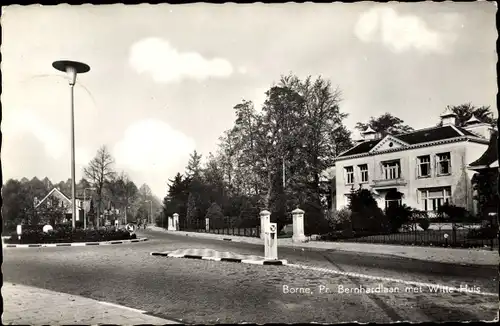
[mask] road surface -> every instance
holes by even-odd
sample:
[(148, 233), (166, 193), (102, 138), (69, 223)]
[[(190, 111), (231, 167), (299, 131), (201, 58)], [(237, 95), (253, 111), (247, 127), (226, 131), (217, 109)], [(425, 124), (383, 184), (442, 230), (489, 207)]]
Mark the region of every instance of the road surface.
[[(149, 242), (120, 245), (80, 247), (38, 248), (4, 248), (4, 281), (44, 288), (122, 305), (146, 311), (161, 318), (179, 320), (185, 323), (303, 323), (317, 322), (328, 323), (351, 322), (401, 322), (494, 320), (498, 307), (498, 297), (468, 293), (448, 292), (430, 293), (428, 288), (411, 287), (419, 292), (406, 292), (407, 286), (397, 282), (329, 273), (320, 270), (300, 269), (288, 266), (266, 266), (151, 256), (149, 252), (191, 248), (206, 248), (252, 255), (263, 255), (263, 246), (174, 235), (146, 230), (139, 233), (150, 238)], [(366, 255), (344, 252), (279, 248), (279, 257), (295, 264), (327, 268), (331, 270), (360, 273), (375, 276), (459, 287), (478, 288), (482, 291), (497, 293), (497, 270), (492, 267), (475, 268), (424, 262), (393, 257)], [(381, 289), (387, 293), (359, 293), (360, 286), (366, 289)], [(345, 294), (346, 289), (359, 292)]]

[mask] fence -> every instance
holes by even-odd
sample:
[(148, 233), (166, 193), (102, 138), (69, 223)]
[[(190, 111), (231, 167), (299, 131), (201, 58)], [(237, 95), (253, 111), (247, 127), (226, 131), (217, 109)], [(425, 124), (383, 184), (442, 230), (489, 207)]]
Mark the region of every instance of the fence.
[(438, 223), (430, 225), (427, 230), (423, 230), (415, 226), (408, 228), (404, 228), (397, 233), (375, 234), (364, 234), (352, 232), (339, 231), (332, 234), (326, 240), (331, 240), (343, 242), (358, 242), (367, 243), (390, 244), (425, 246), (454, 247), (467, 248), (488, 247), (493, 249), (499, 247), (498, 233), (498, 228), (492, 227), (482, 228), (480, 224), (465, 224)]
[(260, 237), (260, 219), (253, 219), (235, 222), (234, 220), (225, 218), (226, 219), (211, 219), (207, 229), (205, 220), (188, 221), (182, 220), (179, 221), (179, 227), (181, 231), (185, 231), (205, 233), (219, 234), (237, 236)]

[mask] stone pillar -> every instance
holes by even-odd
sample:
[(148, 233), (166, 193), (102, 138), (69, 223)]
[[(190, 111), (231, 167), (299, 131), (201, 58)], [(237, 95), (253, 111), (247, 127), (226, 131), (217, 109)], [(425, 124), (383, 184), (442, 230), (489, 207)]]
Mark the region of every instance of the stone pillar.
[(209, 229), (209, 218), (206, 218), (205, 221), (205, 225), (206, 223), (205, 228), (208, 233)]
[(174, 230), (178, 231), (180, 230), (179, 223), (179, 215), (178, 213), (174, 213), (173, 216), (173, 226)]
[(293, 233), (292, 242), (306, 242), (307, 240), (304, 233), (304, 211), (298, 208), (293, 211), (292, 210), (293, 220)]
[(266, 227), (270, 222), (270, 218), (271, 214), (269, 211), (265, 210), (264, 210), (260, 212), (260, 218), (261, 222), (260, 227), (260, 237), (261, 239), (265, 239), (265, 233)]
[(169, 230), (169, 231), (173, 229), (173, 220), (172, 216), (168, 216), (168, 221), (167, 230)]

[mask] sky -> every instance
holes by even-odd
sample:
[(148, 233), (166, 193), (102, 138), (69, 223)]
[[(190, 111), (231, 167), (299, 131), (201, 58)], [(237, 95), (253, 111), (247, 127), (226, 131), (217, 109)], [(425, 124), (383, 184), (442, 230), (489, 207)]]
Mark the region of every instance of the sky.
[(156, 196), (165, 197), (168, 181), (178, 172), (183, 172), (193, 149), (204, 155), (216, 151), (219, 136), (232, 126), (235, 118), (233, 107), (243, 99), (253, 101), (258, 109), (265, 100), (265, 91), (284, 74), (293, 73), (301, 78), (322, 76), (342, 91), (341, 111), (350, 114), (344, 123), (354, 132), (353, 138), (358, 139), (360, 134), (353, 128), (356, 122), (366, 122), (370, 117), (390, 112), (416, 129), (435, 125), (446, 106), (467, 103), (490, 106), (497, 117), (496, 98), (496, 4), (483, 2), (459, 3), (380, 3), (360, 2), (349, 4), (228, 4), (150, 5), (12, 6), (2, 7), (2, 96), (2, 170), (4, 180), (48, 176), (54, 183), (70, 178), (70, 90), (64, 74), (52, 68), (52, 61), (63, 59), (85, 62), (92, 68), (88, 73), (78, 75), (75, 93), (76, 180), (83, 176), (82, 170), (95, 155), (98, 148), (105, 144), (114, 158), (116, 171), (125, 171), (138, 186), (146, 182)]

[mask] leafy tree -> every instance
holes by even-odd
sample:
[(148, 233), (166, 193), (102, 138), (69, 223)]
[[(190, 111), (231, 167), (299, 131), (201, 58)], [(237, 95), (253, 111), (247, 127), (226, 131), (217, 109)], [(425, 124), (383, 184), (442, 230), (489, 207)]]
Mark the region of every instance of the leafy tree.
[(378, 117), (371, 117), (367, 123), (358, 122), (355, 127), (357, 129), (361, 131), (359, 132), (364, 132), (369, 126), (375, 131), (379, 133), (383, 136), (390, 134), (391, 135), (410, 132), (414, 129), (408, 125), (404, 124), (403, 120), (399, 118), (394, 116), (390, 113), (385, 113)]
[[(470, 103), (458, 105), (452, 106), (446, 106), (453, 112), (457, 115), (456, 125), (461, 127), (466, 125), (465, 124), (473, 115), (480, 121), (485, 123), (492, 124), (492, 125), (497, 123), (497, 119), (493, 117), (493, 114), (489, 106), (483, 106), (479, 107), (475, 106)], [(438, 125), (442, 125), (441, 121)]]
[(48, 200), (40, 205), (37, 209), (38, 221), (40, 221), (44, 224), (49, 224), (53, 226), (62, 222), (65, 218), (65, 214), (68, 206), (63, 204), (65, 203), (57, 198), (53, 197)]
[(96, 189), (95, 195), (96, 193), (97, 215), (97, 223), (93, 224), (99, 227), (100, 223), (100, 216), (102, 211), (103, 205), (103, 193), (105, 185), (114, 177), (115, 173), (113, 169), (114, 159), (109, 152), (106, 146), (102, 146), (97, 152), (96, 156), (89, 162), (89, 166), (84, 169), (84, 173), (85, 177), (89, 180)]
[(29, 210), (34, 204), (32, 200), (28, 195), (28, 187), (27, 183), (22, 183), (11, 178), (2, 188), (2, 217), (4, 229), (11, 231), (15, 230), (15, 225), (20, 224), (23, 220), (27, 220)]

